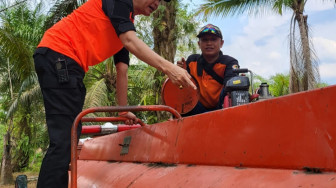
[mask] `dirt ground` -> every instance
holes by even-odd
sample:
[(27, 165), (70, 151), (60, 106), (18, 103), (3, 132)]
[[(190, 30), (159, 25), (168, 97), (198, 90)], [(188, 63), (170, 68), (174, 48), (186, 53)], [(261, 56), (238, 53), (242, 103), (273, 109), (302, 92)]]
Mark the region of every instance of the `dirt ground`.
[[(14, 182), (15, 180), (18, 175), (22, 175), (23, 174), (27, 175), (28, 181), (27, 187), (30, 188), (36, 188), (38, 173), (14, 173), (13, 176)], [(7, 185), (0, 185), (0, 188), (15, 188), (15, 184), (13, 181), (13, 184)]]

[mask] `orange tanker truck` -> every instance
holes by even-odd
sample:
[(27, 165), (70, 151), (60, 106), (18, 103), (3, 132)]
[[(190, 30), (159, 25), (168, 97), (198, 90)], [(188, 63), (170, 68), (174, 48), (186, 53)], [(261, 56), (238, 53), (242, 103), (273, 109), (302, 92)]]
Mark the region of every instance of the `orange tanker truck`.
[[(336, 86), (328, 87), (255, 102), (238, 105), (232, 105), (232, 101), (224, 109), (182, 118), (180, 114), (182, 108), (174, 108), (162, 105), (148, 106), (106, 107), (89, 108), (80, 113), (73, 124), (70, 175), (70, 187), (75, 188), (108, 188), (115, 187), (119, 188), (180, 187), (211, 187), (215, 188), (232, 187), (264, 187), (268, 188), (285, 187), (304, 187), (335, 188), (336, 184)], [(117, 132), (119, 126), (109, 127), (109, 131), (117, 133), (94, 137), (86, 141), (78, 147), (77, 142), (77, 125), (80, 121), (84, 122), (95, 121), (103, 122), (124, 121), (122, 117), (103, 117), (91, 118), (85, 117), (88, 113), (99, 112), (118, 112), (121, 111), (169, 111), (174, 118), (165, 122), (148, 125), (142, 122), (134, 127), (126, 127), (120, 124), (120, 129), (125, 131)], [(83, 131), (87, 131), (87, 127), (83, 127)], [(100, 127), (92, 127), (100, 131)], [(249, 100), (254, 100), (251, 95)], [(243, 96), (237, 96), (241, 100)]]

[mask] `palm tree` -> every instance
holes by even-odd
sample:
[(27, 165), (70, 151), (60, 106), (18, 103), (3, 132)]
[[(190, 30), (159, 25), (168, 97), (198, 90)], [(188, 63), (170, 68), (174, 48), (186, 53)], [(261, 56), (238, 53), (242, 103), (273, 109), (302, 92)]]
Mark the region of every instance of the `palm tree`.
[[(87, 89), (87, 92), (84, 105), (84, 108), (94, 107), (101, 106), (116, 106), (116, 70), (114, 64), (113, 58), (109, 58), (103, 62), (90, 68), (85, 77), (84, 82)], [(102, 116), (102, 115), (106, 116), (109, 114), (103, 113), (97, 114), (89, 114), (88, 116), (94, 117), (98, 116)]]
[[(2, 171), (1, 175), (7, 177), (1, 179), (2, 183), (11, 183), (10, 179), (12, 171), (9, 166), (11, 166), (10, 162), (5, 162), (11, 160), (12, 144), (15, 144), (19, 149), (15, 151), (17, 158), (19, 166), (13, 166), (19, 169), (27, 166), (29, 159), (29, 153), (34, 149), (33, 145), (37, 143), (33, 141), (38, 131), (36, 131), (37, 126), (41, 124), (36, 122), (40, 118), (32, 118), (34, 111), (41, 111), (34, 109), (42, 106), (41, 100), (37, 100), (40, 96), (40, 91), (37, 82), (32, 56), (38, 42), (41, 38), (43, 33), (43, 23), (45, 18), (40, 12), (42, 4), (38, 4), (34, 10), (29, 10), (25, 3), (22, 3), (11, 9), (6, 9), (2, 11), (0, 16), (2, 23), (0, 27), (0, 52), (2, 56), (2, 60), (0, 63), (1, 75), (0, 91), (4, 101), (2, 107), (6, 112), (8, 125), (5, 139), (7, 141), (5, 153), (3, 155)], [(25, 143), (21, 142), (23, 137), (27, 138)], [(10, 142), (12, 136), (14, 137), (13, 142)], [(32, 106), (32, 101), (36, 102)], [(15, 135), (11, 135), (14, 131)], [(16, 113), (16, 118), (13, 117)], [(20, 127), (19, 129), (15, 127)]]
[[(221, 16), (241, 14), (245, 12), (252, 14), (264, 13), (268, 11), (277, 13), (281, 15), (284, 9), (290, 9), (293, 13), (290, 29), (290, 92), (296, 92), (304, 90), (309, 90), (317, 87), (317, 83), (319, 82), (319, 76), (318, 63), (313, 50), (313, 45), (309, 39), (309, 28), (307, 22), (308, 15), (304, 15), (305, 7), (307, 0), (239, 0), (241, 1), (233, 0), (207, 0), (206, 3), (202, 4), (199, 10), (199, 14), (203, 12), (204, 16), (215, 15), (221, 15)], [(297, 27), (299, 30), (299, 37), (296, 34)]]

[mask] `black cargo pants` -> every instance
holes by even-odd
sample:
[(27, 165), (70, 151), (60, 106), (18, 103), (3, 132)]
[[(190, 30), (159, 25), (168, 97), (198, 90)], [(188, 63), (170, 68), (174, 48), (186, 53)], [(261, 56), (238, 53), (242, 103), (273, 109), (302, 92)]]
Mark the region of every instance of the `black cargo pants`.
[[(86, 90), (83, 81), (85, 73), (78, 63), (66, 56), (56, 52), (48, 48), (37, 48), (34, 55), (35, 68), (39, 81), (43, 96), (46, 116), (46, 120), (50, 142), (49, 147), (42, 163), (37, 185), (38, 188), (68, 188), (68, 172), (71, 155), (71, 129), (74, 119), (82, 110), (85, 98)], [(78, 139), (81, 131), (81, 125), (79, 125), (78, 132)]]

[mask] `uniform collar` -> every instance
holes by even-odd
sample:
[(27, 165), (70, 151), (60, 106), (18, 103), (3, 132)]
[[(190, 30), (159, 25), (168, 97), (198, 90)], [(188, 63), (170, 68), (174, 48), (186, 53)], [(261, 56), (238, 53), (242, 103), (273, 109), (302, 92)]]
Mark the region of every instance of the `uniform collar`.
[(197, 74), (198, 76), (202, 76), (203, 71), (205, 67), (210, 68), (212, 69), (215, 64), (220, 63), (220, 59), (222, 55), (223, 57), (223, 55), (222, 51), (219, 52), (219, 56), (218, 58), (215, 62), (210, 64), (210, 63), (207, 62), (203, 56), (203, 53), (197, 60)]

